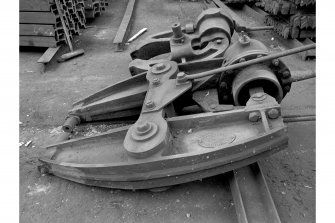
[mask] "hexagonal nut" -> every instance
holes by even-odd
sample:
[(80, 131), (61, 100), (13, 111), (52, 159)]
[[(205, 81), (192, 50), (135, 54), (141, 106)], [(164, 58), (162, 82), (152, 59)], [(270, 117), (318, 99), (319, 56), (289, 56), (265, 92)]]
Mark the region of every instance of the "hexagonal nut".
[(272, 63), (274, 66), (279, 66), (280, 63), (278, 59), (274, 59), (273, 58)]
[(267, 110), (267, 114), (270, 119), (274, 119), (278, 118), (280, 114), (279, 115), (279, 110), (274, 108), (270, 109), (268, 112)]
[(187, 34), (194, 33), (194, 24), (193, 23), (189, 23), (185, 25), (185, 31)]
[(260, 114), (257, 112), (253, 112), (249, 113), (249, 121), (254, 122), (256, 122), (260, 120)]

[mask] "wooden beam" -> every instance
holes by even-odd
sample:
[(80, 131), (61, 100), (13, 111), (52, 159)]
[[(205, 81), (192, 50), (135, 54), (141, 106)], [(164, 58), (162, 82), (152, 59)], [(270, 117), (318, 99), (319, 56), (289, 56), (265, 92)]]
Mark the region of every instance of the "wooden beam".
[(57, 43), (54, 37), (33, 36), (20, 36), (20, 46), (26, 46), (43, 47), (57, 47)]
[(56, 47), (49, 47), (45, 52), (39, 59), (39, 60), (36, 62), (45, 64), (50, 62), (52, 58), (53, 58), (60, 48), (60, 46)]
[(20, 24), (20, 28), (19, 33), (20, 35), (35, 36), (55, 36), (55, 30), (53, 25), (34, 24)]
[(20, 0), (19, 3), (19, 10), (22, 11), (50, 11), (50, 7), (49, 0)]
[(134, 6), (136, 2), (135, 0), (129, 0), (128, 3), (125, 13), (116, 35), (113, 42), (116, 46), (116, 51), (123, 51), (125, 42), (129, 33), (131, 25), (131, 21), (133, 16), (133, 12)]
[(20, 12), (19, 15), (19, 22), (25, 24), (56, 24), (56, 17), (53, 13), (49, 12)]

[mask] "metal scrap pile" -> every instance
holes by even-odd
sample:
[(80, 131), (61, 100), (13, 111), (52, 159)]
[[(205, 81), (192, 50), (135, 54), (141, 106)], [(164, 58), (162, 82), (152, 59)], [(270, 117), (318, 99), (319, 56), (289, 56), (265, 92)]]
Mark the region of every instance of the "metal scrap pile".
[(315, 38), (315, 34), (316, 20), (315, 12), (316, 0), (263, 0), (255, 5), (264, 8), (264, 10), (270, 13), (266, 18), (265, 23), (269, 25), (274, 26), (274, 30), (280, 35), (286, 39), (291, 38), (293, 39), (298, 38), (306, 39), (304, 38)]

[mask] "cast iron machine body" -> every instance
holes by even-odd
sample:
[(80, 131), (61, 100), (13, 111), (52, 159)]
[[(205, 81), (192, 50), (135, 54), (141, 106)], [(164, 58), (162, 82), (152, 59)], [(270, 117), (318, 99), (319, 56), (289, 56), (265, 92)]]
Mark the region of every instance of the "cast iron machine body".
[[(201, 14), (192, 29), (188, 26), (182, 32), (179, 23), (173, 28), (173, 32), (157, 35), (165, 40), (158, 38), (147, 44), (142, 44), (131, 54), (144, 61), (144, 66), (130, 67), (133, 77), (110, 86), (75, 103), (63, 127), (65, 131), (72, 131), (76, 124), (83, 122), (112, 119), (137, 115), (138, 119), (133, 125), (114, 129), (106, 133), (91, 137), (71, 140), (48, 146), (46, 155), (39, 160), (42, 162), (41, 171), (51, 173), (60, 177), (84, 184), (104, 187), (128, 189), (141, 189), (161, 187), (188, 182), (219, 174), (254, 163), (261, 158), (272, 154), (287, 147), (288, 141), (287, 129), (281, 116), (280, 102), (290, 90), (292, 79), (290, 71), (280, 57), (303, 51), (316, 46), (311, 46), (275, 54), (271, 54), (261, 42), (242, 34), (237, 42), (231, 42), (233, 24), (228, 13), (217, 9), (209, 9)], [(146, 57), (144, 52), (156, 41), (166, 41), (170, 48), (159, 49)], [(167, 53), (168, 58), (158, 59), (154, 58)]]

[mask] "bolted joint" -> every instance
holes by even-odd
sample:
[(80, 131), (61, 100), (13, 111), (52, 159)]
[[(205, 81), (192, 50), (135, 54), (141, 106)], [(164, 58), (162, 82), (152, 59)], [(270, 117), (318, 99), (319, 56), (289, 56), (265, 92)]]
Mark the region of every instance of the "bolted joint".
[(241, 36), (239, 38), (239, 43), (243, 45), (247, 45), (250, 44), (250, 37), (245, 34), (243, 30), (241, 33)]
[(147, 100), (145, 104), (146, 108), (151, 109), (153, 109), (155, 107), (155, 103), (151, 100)]
[(151, 72), (152, 73), (155, 75), (159, 75), (165, 73), (171, 69), (171, 65), (168, 63), (159, 63), (155, 64), (153, 67), (152, 65)]
[(249, 117), (248, 117), (250, 122), (258, 122), (260, 120), (260, 116), (259, 112), (251, 112), (250, 114), (249, 112)]
[(151, 127), (150, 123), (146, 122), (142, 122), (144, 123), (138, 123), (136, 126), (136, 133), (139, 135), (145, 135), (149, 133), (151, 129)]
[(177, 75), (176, 79), (178, 84), (180, 84), (184, 83), (188, 81), (186, 77), (187, 77), (186, 73), (182, 72), (179, 72)]
[(160, 85), (160, 80), (158, 78), (154, 78), (152, 82), (153, 85), (156, 86)]
[(275, 66), (279, 66), (279, 62), (280, 63), (278, 59), (274, 59), (273, 61), (272, 59), (272, 64)]
[(163, 63), (159, 63), (155, 65), (155, 68), (160, 71), (165, 69), (166, 67), (167, 66)]
[(273, 119), (275, 119), (279, 117), (279, 110), (274, 108), (273, 108), (268, 111), (267, 112), (268, 118)]
[(182, 32), (180, 23), (177, 23), (173, 24), (171, 28), (172, 28), (173, 34), (172, 40), (176, 43), (183, 43), (184, 41), (184, 34)]
[(267, 95), (263, 92), (259, 92), (254, 94), (253, 94), (251, 98), (252, 98), (253, 101), (255, 101), (259, 102), (264, 101), (267, 97)]
[(290, 72), (287, 70), (283, 71), (282, 74), (283, 78), (289, 78), (290, 76)]

